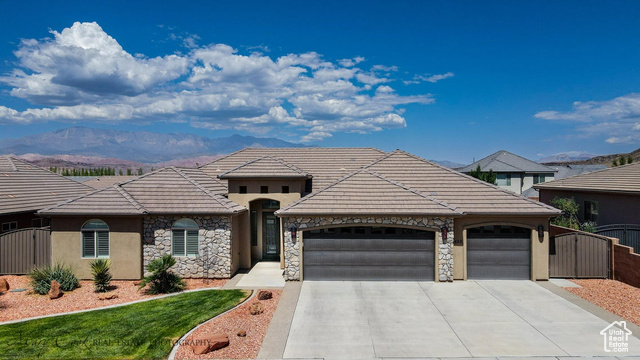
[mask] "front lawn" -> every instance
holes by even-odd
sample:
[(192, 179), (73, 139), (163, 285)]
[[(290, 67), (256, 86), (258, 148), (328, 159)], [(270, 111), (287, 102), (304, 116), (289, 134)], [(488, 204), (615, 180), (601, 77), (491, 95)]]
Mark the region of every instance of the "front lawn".
[(240, 290), (211, 290), (186, 293), (170, 297), (115, 308), (76, 314), (64, 315), (14, 324), (0, 325), (0, 358), (7, 359), (53, 358), (58, 359), (159, 359), (167, 357), (174, 343), (187, 332), (197, 325), (233, 307), (248, 295)]

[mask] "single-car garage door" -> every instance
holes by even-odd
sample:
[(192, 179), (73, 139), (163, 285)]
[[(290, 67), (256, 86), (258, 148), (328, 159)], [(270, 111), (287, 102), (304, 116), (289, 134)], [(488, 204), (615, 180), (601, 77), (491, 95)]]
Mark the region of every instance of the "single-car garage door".
[(386, 227), (343, 227), (305, 231), (303, 235), (303, 280), (391, 280), (422, 281), (434, 279), (434, 250), (435, 236), (433, 232), (413, 229)]
[(530, 230), (517, 227), (498, 225), (475, 228), (467, 229), (467, 279), (530, 279), (531, 245)]

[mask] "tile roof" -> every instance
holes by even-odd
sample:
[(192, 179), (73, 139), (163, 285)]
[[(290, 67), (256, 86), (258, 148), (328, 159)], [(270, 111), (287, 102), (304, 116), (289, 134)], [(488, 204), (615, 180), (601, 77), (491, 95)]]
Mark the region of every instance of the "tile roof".
[(80, 182), (83, 184), (91, 187), (95, 189), (102, 189), (110, 187), (116, 184), (128, 181), (133, 179), (138, 176), (98, 176), (96, 177), (92, 177), (87, 180)]
[(540, 164), (517, 155), (504, 150), (501, 150), (497, 152), (457, 170), (464, 173), (470, 172), (476, 169), (479, 164), (481, 170), (486, 171), (492, 170), (495, 172), (514, 172), (537, 173), (553, 173), (557, 170), (547, 166)]
[(450, 216), (463, 215), (459, 211), (445, 203), (367, 169), (361, 169), (314, 193), (276, 212), (276, 214), (285, 214), (290, 216), (311, 214), (316, 215), (338, 215), (342, 214), (351, 215), (359, 214), (366, 215), (413, 215)]
[(267, 156), (255, 159), (238, 166), (228, 171), (222, 173), (217, 176), (221, 179), (246, 178), (311, 178), (310, 174), (307, 173), (293, 165), (286, 163), (284, 160), (270, 156)]
[[(424, 195), (458, 212), (456, 213), (486, 215), (535, 215), (550, 216), (557, 215), (560, 211), (552, 207), (516, 194), (405, 152), (397, 150), (364, 167), (367, 171), (391, 182), (396, 182), (410, 191)], [(350, 201), (359, 204), (365, 204), (368, 197), (375, 197), (382, 196), (372, 182), (360, 181), (364, 188), (351, 187), (355, 194), (343, 201), (342, 196), (323, 197), (324, 202), (314, 201), (304, 208), (304, 215), (312, 215), (325, 213), (327, 207), (332, 207), (333, 213), (343, 213), (351, 210)], [(411, 213), (412, 205), (402, 201), (397, 202), (393, 201), (389, 203), (380, 202), (376, 205), (387, 207), (386, 212), (391, 213)], [(296, 202), (295, 208), (293, 205), (278, 212), (282, 215), (301, 215), (304, 203), (313, 199), (314, 193)]]
[(230, 215), (242, 212), (245, 208), (232, 202), (220, 194), (227, 189), (219, 182), (197, 169), (188, 169), (173, 167), (167, 167), (139, 177), (132, 180), (73, 199), (66, 202), (40, 211), (43, 215), (133, 215), (156, 214), (209, 214)]
[(563, 179), (537, 184), (533, 186), (538, 189), (543, 189), (574, 190), (636, 194), (640, 193), (640, 163), (631, 163), (633, 164), (624, 165), (592, 172)]
[(0, 156), (0, 214), (6, 214), (31, 211), (35, 211), (53, 205), (62, 201), (88, 193), (94, 189), (19, 159), (8, 156)]
[[(214, 177), (253, 160), (266, 156), (271, 156), (282, 160), (288, 164), (292, 165), (313, 176), (312, 182), (314, 191), (326, 187), (337, 180), (370, 163), (387, 153), (374, 148), (318, 148), (310, 147), (308, 148), (248, 148), (241, 150), (202, 166), (200, 169), (207, 174)], [(222, 180), (225, 185), (227, 180)]]

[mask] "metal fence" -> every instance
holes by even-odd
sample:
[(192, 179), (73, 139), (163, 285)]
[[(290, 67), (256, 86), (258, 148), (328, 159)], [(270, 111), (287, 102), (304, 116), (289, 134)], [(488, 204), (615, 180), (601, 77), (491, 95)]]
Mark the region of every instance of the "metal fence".
[(622, 245), (628, 246), (633, 248), (635, 253), (640, 253), (640, 225), (636, 224), (614, 224), (601, 226), (596, 227), (595, 232), (597, 234), (605, 236), (618, 238), (620, 241), (619, 243)]
[(50, 264), (51, 258), (51, 238), (49, 228), (25, 228), (6, 233), (0, 235), (0, 275), (6, 275), (10, 274), (15, 275), (26, 274), (36, 266), (40, 266)]
[(577, 232), (553, 236), (550, 240), (550, 254), (549, 267), (550, 277), (569, 278), (610, 278), (610, 265), (611, 257), (610, 252), (611, 246), (610, 239), (605, 237), (587, 233)]

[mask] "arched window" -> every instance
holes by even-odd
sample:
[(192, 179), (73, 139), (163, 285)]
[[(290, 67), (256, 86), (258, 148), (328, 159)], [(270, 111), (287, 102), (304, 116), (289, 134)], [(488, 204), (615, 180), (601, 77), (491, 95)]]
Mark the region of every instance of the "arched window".
[(199, 248), (199, 228), (195, 221), (188, 219), (180, 219), (173, 224), (172, 231), (172, 254), (175, 256), (198, 256)]
[(110, 253), (109, 228), (106, 223), (98, 219), (88, 220), (81, 228), (82, 236), (82, 258), (108, 258)]

